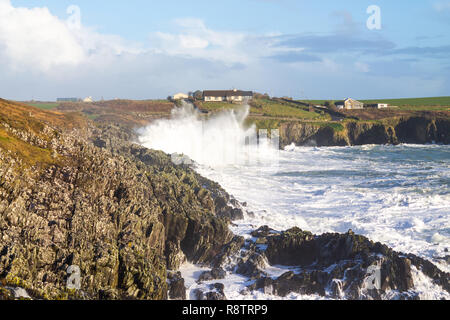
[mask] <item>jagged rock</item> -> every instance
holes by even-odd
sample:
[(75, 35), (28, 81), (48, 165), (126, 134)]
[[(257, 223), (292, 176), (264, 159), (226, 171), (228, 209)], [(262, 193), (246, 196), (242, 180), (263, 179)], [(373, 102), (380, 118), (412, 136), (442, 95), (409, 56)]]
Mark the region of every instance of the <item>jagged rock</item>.
[(169, 290), (169, 298), (173, 300), (186, 300), (186, 291), (185, 282), (180, 272), (169, 272), (168, 274)]
[(206, 295), (206, 300), (216, 301), (223, 300), (227, 300), (225, 296), (220, 294), (221, 293), (215, 292), (207, 292)]
[(442, 271), (439, 268), (429, 261), (411, 254), (406, 255), (406, 257), (410, 262), (411, 260), (411, 265), (414, 265), (426, 275), (432, 279), (433, 279), (435, 283), (441, 286), (448, 292), (450, 292), (450, 274)]
[(283, 297), (287, 296), (290, 293), (294, 292), (302, 294), (316, 294), (325, 295), (324, 285), (322, 278), (326, 278), (321, 272), (295, 274), (291, 271), (285, 273), (276, 279), (275, 280), (269, 277), (258, 278), (255, 283), (249, 287), (252, 290), (259, 289), (263, 289), (265, 293), (277, 295)]
[(237, 266), (237, 272), (245, 273), (249, 276), (256, 272), (255, 282), (249, 286), (249, 290), (262, 290), (267, 293), (284, 296), (292, 292), (303, 294), (329, 295), (336, 298), (359, 299), (380, 299), (394, 291), (397, 299), (416, 299), (417, 295), (410, 291), (414, 286), (410, 265), (414, 265), (449, 292), (449, 286), (450, 274), (442, 272), (430, 262), (414, 255), (404, 255), (396, 252), (386, 246), (379, 243), (375, 243), (362, 236), (354, 234), (351, 230), (346, 234), (325, 234), (317, 236), (298, 228), (294, 228), (278, 234), (265, 226), (252, 233), (257, 243), (262, 237), (268, 248), (259, 256), (266, 256), (270, 264), (275, 265), (295, 266), (299, 268), (299, 272), (288, 272), (275, 279), (267, 276), (263, 273), (257, 274), (258, 266), (251, 262), (255, 253), (250, 254), (245, 263), (240, 262)]
[[(215, 199), (214, 204), (215, 204), (216, 212), (218, 216), (230, 219), (232, 221), (240, 220), (244, 219), (244, 215), (243, 211), (240, 207), (240, 205), (235, 199), (231, 199), (231, 200), (223, 196), (220, 196)], [(234, 205), (232, 206), (228, 205), (230, 204)]]
[(201, 289), (196, 289), (192, 291), (192, 296), (197, 300), (210, 300), (214, 301), (221, 300), (227, 300), (227, 299), (224, 292), (224, 285), (221, 283), (216, 283), (209, 286), (209, 290), (213, 290), (205, 293), (205, 291)]
[(198, 289), (193, 290), (193, 292), (192, 293), (195, 298), (195, 300), (206, 300), (205, 295), (203, 290), (196, 288)]
[(8, 289), (4, 287), (0, 286), (0, 301), (11, 300), (15, 300), (15, 297), (13, 293)]
[(177, 241), (167, 241), (166, 244), (165, 255), (167, 259), (167, 268), (170, 270), (178, 270), (182, 264), (186, 261), (186, 257), (181, 249), (179, 240), (175, 240)]
[(240, 236), (234, 236), (232, 240), (224, 246), (222, 248), (221, 252), (213, 259), (211, 264), (212, 266), (217, 268), (222, 266), (227, 263), (230, 263), (232, 259), (241, 249), (244, 245), (245, 241), (244, 237)]

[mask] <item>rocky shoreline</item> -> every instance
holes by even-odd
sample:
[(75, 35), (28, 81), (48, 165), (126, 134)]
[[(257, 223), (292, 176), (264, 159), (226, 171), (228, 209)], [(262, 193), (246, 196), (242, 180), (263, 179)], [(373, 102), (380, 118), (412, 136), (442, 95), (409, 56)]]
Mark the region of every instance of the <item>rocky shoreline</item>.
[[(134, 133), (112, 125), (98, 126), (90, 123), (85, 127), (67, 131), (43, 121), (37, 126), (16, 128), (13, 123), (0, 118), (0, 128), (20, 142), (51, 155), (51, 160), (29, 165), (21, 160), (22, 155), (0, 148), (0, 299), (30, 298), (35, 299), (186, 299), (184, 280), (178, 270), (185, 261), (211, 267), (197, 281), (214, 281), (207, 291), (196, 291), (196, 298), (211, 300), (226, 299), (221, 279), (228, 273), (236, 273), (249, 277), (247, 291), (258, 290), (284, 296), (291, 292), (320, 295), (331, 298), (364, 299), (396, 298), (417, 299), (411, 273), (413, 268), (420, 270), (450, 293), (450, 274), (442, 272), (430, 262), (415, 256), (395, 252), (385, 246), (352, 233), (316, 235), (296, 228), (281, 233), (264, 227), (254, 231), (251, 240), (232, 234), (229, 225), (245, 216), (245, 205), (237, 201), (216, 183), (201, 176), (187, 166), (173, 164), (170, 157), (162, 152), (149, 150), (131, 142)], [(374, 290), (365, 290), (370, 266), (379, 266), (381, 286)], [(274, 278), (265, 272), (266, 265), (285, 265), (296, 269)], [(79, 267), (80, 289), (67, 288), (70, 266)]]

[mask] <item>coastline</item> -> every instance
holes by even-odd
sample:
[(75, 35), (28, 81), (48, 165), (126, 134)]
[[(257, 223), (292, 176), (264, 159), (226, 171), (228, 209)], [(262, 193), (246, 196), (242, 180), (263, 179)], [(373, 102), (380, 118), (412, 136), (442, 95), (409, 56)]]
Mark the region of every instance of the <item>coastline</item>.
[(450, 144), (450, 120), (443, 118), (415, 117), (408, 118), (388, 119), (382, 121), (345, 121), (340, 124), (332, 125), (315, 124), (296, 122), (281, 123), (280, 129), (281, 149), (293, 143), (298, 146), (356, 146), (370, 144), (389, 144), (396, 145), (405, 143), (410, 144)]
[[(248, 291), (267, 291), (283, 297), (291, 293), (312, 294), (333, 298), (370, 299), (393, 298), (416, 299), (413, 289), (412, 274), (416, 268), (431, 278), (448, 292), (450, 274), (440, 271), (434, 264), (420, 257), (398, 253), (379, 243), (375, 243), (352, 232), (316, 235), (296, 228), (281, 232), (265, 227), (252, 231), (250, 240), (234, 235), (229, 228), (231, 224), (251, 213), (218, 184), (201, 176), (185, 165), (174, 165), (167, 154), (131, 143), (133, 136), (114, 125), (96, 126), (81, 121), (75, 130), (61, 129), (60, 122), (72, 119), (65, 115), (38, 111), (19, 105), (4, 105), (2, 110), (19, 107), (36, 114), (32, 117), (24, 114), (23, 122), (9, 121), (9, 113), (3, 114), (1, 129), (7, 149), (1, 148), (1, 191), (0, 292), (3, 299), (24, 298), (22, 288), (32, 299), (183, 299), (186, 292), (183, 279), (177, 271), (186, 260), (212, 269), (202, 276), (205, 281), (213, 281), (206, 291), (196, 293), (198, 299), (226, 299), (223, 284), (216, 280), (224, 277), (224, 272), (240, 274), (249, 279)], [(381, 275), (379, 288), (367, 290), (368, 267), (378, 265)], [(81, 277), (80, 289), (67, 288), (68, 267), (79, 266)], [(264, 270), (269, 265), (295, 266), (298, 272), (288, 271), (274, 278)], [(39, 162), (28, 163), (22, 154), (38, 150), (43, 155)], [(16, 153), (5, 152), (20, 147)], [(393, 297), (388, 294), (393, 291), (398, 292)]]

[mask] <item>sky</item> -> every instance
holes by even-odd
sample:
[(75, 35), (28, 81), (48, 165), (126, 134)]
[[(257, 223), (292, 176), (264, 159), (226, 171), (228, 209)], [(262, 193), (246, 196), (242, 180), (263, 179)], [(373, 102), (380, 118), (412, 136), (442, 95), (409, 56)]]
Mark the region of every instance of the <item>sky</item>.
[(0, 0), (0, 97), (15, 100), (31, 100), (52, 101), (59, 97), (151, 99), (165, 98), (175, 93), (202, 90), (239, 88), (279, 96), (288, 96), (300, 99), (342, 99), (348, 97), (363, 99), (444, 96), (450, 96), (450, 0), (344, 0), (340, 1), (330, 0), (313, 1), (299, 0), (156, 1), (142, 0), (117, 1), (35, 0)]

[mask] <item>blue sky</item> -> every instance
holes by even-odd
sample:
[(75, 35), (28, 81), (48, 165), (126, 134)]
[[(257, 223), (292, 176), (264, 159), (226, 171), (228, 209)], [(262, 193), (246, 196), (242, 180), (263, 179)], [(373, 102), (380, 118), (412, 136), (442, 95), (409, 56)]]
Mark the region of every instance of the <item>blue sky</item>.
[[(97, 98), (162, 98), (175, 92), (202, 89), (216, 89), (237, 87), (281, 96), (286, 95), (298, 98), (388, 98), (450, 95), (450, 0), (396, 1), (357, 0), (337, 1), (246, 0), (234, 1), (130, 1), (0, 0), (0, 96), (12, 99), (32, 99), (52, 100), (59, 96), (93, 96)], [(381, 30), (369, 30), (365, 24), (370, 15), (366, 11), (370, 5), (379, 6), (381, 15)], [(67, 8), (75, 4), (80, 10), (80, 25), (73, 24), (73, 12), (68, 15)]]

